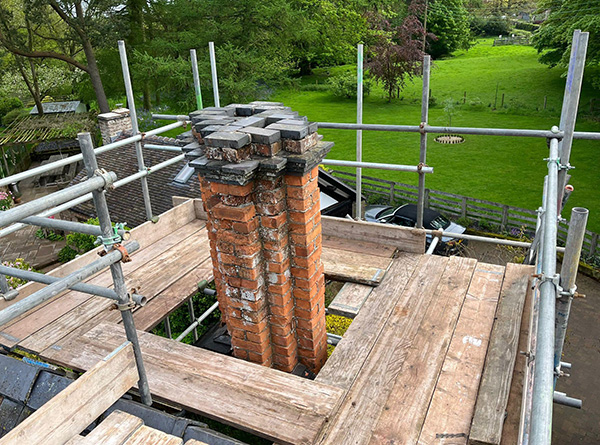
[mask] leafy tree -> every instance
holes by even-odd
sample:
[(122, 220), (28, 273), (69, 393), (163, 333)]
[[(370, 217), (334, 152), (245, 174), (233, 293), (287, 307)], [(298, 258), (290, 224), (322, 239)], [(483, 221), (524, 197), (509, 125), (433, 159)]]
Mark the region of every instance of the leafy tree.
[(551, 10), (550, 16), (541, 26), (537, 33), (533, 37), (533, 44), (540, 54), (540, 61), (551, 66), (568, 67), (573, 33), (577, 28), (590, 33), (589, 43), (586, 63), (588, 68), (593, 68), (586, 73), (596, 88), (600, 88), (600, 35), (600, 3), (596, 0), (540, 0), (539, 5), (540, 9), (547, 9)]
[(414, 0), (409, 7), (409, 14), (404, 18), (400, 26), (393, 26), (390, 20), (383, 15), (376, 13), (369, 15), (369, 22), (373, 31), (372, 42), (369, 46), (369, 58), (366, 64), (372, 77), (382, 83), (390, 101), (405, 85), (407, 81), (420, 74), (421, 64), (424, 54), (422, 50), (425, 31), (417, 16), (420, 12), (419, 3)]
[[(81, 0), (14, 0), (0, 6), (0, 42), (5, 49), (14, 55), (30, 59), (54, 59), (62, 61), (86, 73), (90, 78), (101, 112), (110, 111), (102, 83), (95, 55), (94, 45), (106, 37), (104, 33), (112, 13), (120, 7), (121, 2), (114, 0), (85, 1)], [(25, 27), (18, 17), (24, 15)]]
[(434, 34), (437, 37), (431, 41), (429, 45), (429, 53), (435, 58), (447, 55), (458, 49), (465, 49), (469, 47), (470, 37), (468, 13), (463, 4), (463, 0), (435, 0), (429, 2), (427, 14), (428, 31)]

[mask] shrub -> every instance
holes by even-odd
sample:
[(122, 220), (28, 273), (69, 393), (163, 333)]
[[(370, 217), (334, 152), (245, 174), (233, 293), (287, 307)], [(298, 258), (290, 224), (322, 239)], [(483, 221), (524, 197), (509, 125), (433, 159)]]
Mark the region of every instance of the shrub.
[[(2, 262), (2, 266), (17, 268), (23, 270), (38, 272), (40, 272), (32, 268), (30, 264), (26, 262), (23, 258), (17, 258), (14, 262), (6, 261)], [(23, 286), (28, 281), (13, 277), (6, 276), (7, 281), (9, 285), (14, 289)]]
[(6, 113), (2, 118), (2, 124), (3, 126), (7, 126), (9, 125), (19, 118), (23, 116), (25, 116), (29, 114), (29, 110), (21, 108), (17, 108), (19, 109), (14, 109)]
[(486, 21), (483, 27), (484, 34), (486, 35), (493, 36), (506, 35), (510, 33), (511, 27), (509, 21), (499, 16), (493, 16), (485, 19)]
[[(58, 257), (61, 262), (65, 263), (75, 258), (76, 256), (81, 255), (97, 247), (96, 241), (97, 239), (95, 236), (78, 233), (71, 233), (66, 236), (66, 246), (59, 251)], [(84, 223), (94, 225), (99, 225), (99, 222), (97, 218), (90, 218)], [(125, 230), (129, 230), (126, 226)]]
[(484, 17), (472, 15), (469, 24), (472, 34), (478, 36), (496, 36), (509, 34), (511, 27), (509, 21), (499, 16)]
[(0, 191), (0, 210), (3, 211), (8, 210), (12, 205), (12, 196), (10, 192)]
[[(351, 72), (345, 72), (343, 74), (329, 78), (328, 82), (332, 92), (336, 97), (347, 98), (357, 98), (357, 80), (356, 75)], [(363, 80), (363, 91), (365, 95), (369, 95), (371, 86), (371, 81), (367, 76)]]
[(540, 26), (539, 24), (532, 23), (521, 21), (515, 21), (514, 24), (515, 28), (521, 30), (532, 32), (534, 32), (538, 30)]
[(21, 100), (15, 97), (6, 98), (0, 99), (0, 116), (4, 116), (9, 112), (16, 109), (23, 108), (23, 104)]

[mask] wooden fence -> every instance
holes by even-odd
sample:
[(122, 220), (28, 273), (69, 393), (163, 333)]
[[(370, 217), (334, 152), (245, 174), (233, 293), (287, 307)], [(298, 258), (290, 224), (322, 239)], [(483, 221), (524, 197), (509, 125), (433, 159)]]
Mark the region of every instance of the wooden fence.
[[(466, 218), (480, 222), (485, 222), (501, 232), (519, 231), (523, 228), (529, 236), (535, 233), (537, 219), (537, 211), (515, 207), (498, 203), (425, 188), (425, 206), (457, 218)], [(411, 185), (366, 176), (362, 176), (362, 192), (367, 198), (374, 196), (386, 201), (391, 205), (398, 203), (416, 203), (418, 199), (418, 187)], [(598, 234), (586, 229), (582, 255), (588, 258), (598, 254)], [(355, 187), (356, 181), (356, 174), (342, 171), (330, 171), (349, 186)], [(568, 222), (560, 222), (558, 229), (558, 240), (564, 244), (566, 240), (568, 228)]]

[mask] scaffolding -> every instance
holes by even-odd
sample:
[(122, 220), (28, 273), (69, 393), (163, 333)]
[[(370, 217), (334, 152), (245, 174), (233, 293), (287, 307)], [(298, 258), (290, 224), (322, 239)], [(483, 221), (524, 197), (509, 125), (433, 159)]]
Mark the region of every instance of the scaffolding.
[[(537, 265), (534, 319), (537, 328), (533, 334), (531, 357), (526, 373), (519, 444), (550, 444), (553, 402), (577, 405), (578, 401), (554, 391), (556, 380), (568, 365), (560, 361), (571, 303), (576, 291), (575, 280), (588, 213), (587, 209), (575, 208), (572, 212), (564, 260), (560, 274), (556, 272), (557, 226), (564, 201), (563, 193), (571, 166), (569, 162), (572, 143), (575, 139), (600, 140), (600, 133), (574, 131), (581, 88), (589, 33), (575, 31), (560, 124), (548, 130), (536, 130), (431, 126), (427, 124), (430, 69), (429, 56), (425, 57), (423, 64), (423, 99), (420, 125), (385, 125), (363, 124), (360, 110), (357, 124), (318, 122), (319, 128), (365, 131), (411, 132), (420, 134), (420, 162), (417, 166), (366, 162), (362, 160), (361, 137), (357, 135), (357, 161), (324, 160), (324, 165), (341, 165), (360, 168), (374, 168), (413, 172), (419, 174), (418, 225), (422, 226), (424, 202), (425, 175), (433, 173), (433, 168), (426, 164), (427, 145), (425, 136), (429, 133), (450, 133), (495, 136), (530, 137), (546, 139), (549, 146), (548, 169), (534, 242), (530, 243), (485, 238), (439, 231), (425, 230), (434, 236), (433, 246), (443, 236), (480, 240), (532, 249), (529, 259)], [(141, 179), (147, 219), (155, 221), (147, 188), (147, 177), (150, 173), (183, 160), (183, 153), (152, 167), (144, 166), (143, 148), (181, 151), (181, 147), (142, 145), (143, 138), (186, 125), (189, 119), (187, 115), (152, 115), (156, 119), (171, 119), (177, 122), (141, 134), (138, 129), (135, 108), (124, 43), (119, 42), (123, 73), (129, 104), (132, 109), (133, 136), (94, 149), (90, 135), (85, 133), (78, 136), (82, 154), (0, 179), (0, 187), (83, 159), (87, 172), (87, 181), (0, 214), (0, 238), (31, 224), (97, 235), (107, 255), (78, 271), (61, 279), (28, 274), (29, 279), (44, 283), (49, 286), (0, 311), (0, 324), (11, 320), (66, 289), (74, 289), (116, 300), (122, 316), (128, 339), (132, 343), (140, 378), (139, 386), (143, 401), (150, 405), (151, 400), (131, 311), (134, 305), (144, 305), (144, 296), (127, 293), (120, 262), (127, 260), (128, 254), (138, 249), (140, 245), (133, 240), (122, 246), (126, 233), (113, 228), (103, 191)], [(98, 169), (96, 155), (134, 142), (138, 160), (139, 173), (118, 180), (114, 174)], [(46, 218), (93, 198), (101, 228), (90, 229), (74, 223)], [(85, 278), (106, 267), (110, 267), (114, 283), (114, 290), (81, 283)], [(0, 270), (0, 288), (5, 300), (15, 299), (17, 292), (8, 288), (4, 275), (26, 277), (20, 272), (3, 266)], [(210, 50), (215, 102), (219, 102), (219, 97), (214, 46), (211, 41)], [(192, 62), (196, 96), (201, 106), (201, 95), (194, 51)], [(208, 314), (196, 318), (190, 313), (193, 322), (184, 334), (191, 333)], [(559, 321), (555, 329), (555, 316)], [(356, 184), (360, 188), (360, 176)], [(332, 337), (331, 342), (340, 341)]]

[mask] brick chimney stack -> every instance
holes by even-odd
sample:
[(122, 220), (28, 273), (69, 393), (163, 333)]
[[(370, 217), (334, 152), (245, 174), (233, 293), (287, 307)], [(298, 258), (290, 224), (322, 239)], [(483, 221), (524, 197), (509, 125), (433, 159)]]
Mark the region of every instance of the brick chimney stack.
[(234, 104), (219, 108), (213, 107), (190, 113), (197, 141), (183, 148), (199, 176), (205, 209), (208, 215), (208, 230), (220, 309), (231, 336), (234, 356), (289, 372), (300, 362), (314, 372), (318, 372), (327, 357), (324, 297), (324, 277), (321, 259), (321, 225), (318, 165), (334, 144), (322, 141), (316, 132), (317, 126), (282, 104), (270, 102), (253, 102), (249, 104)]

